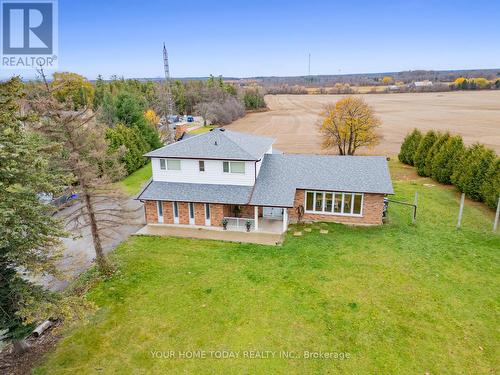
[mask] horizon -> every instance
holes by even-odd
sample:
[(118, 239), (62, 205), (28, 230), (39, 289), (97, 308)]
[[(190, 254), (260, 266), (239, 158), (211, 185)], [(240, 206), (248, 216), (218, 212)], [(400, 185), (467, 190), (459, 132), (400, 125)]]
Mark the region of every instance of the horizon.
[[(128, 78), (164, 79), (162, 52), (163, 42), (167, 44), (171, 77), (176, 78), (204, 78), (210, 75), (237, 78), (308, 76), (308, 55), (311, 54), (311, 76), (362, 74), (377, 74), (420, 70), (445, 71), (494, 69), (500, 59), (500, 50), (492, 48), (500, 37), (500, 31), (493, 22), (500, 14), (500, 4), (482, 0), (471, 5), (468, 1), (409, 1), (402, 4), (396, 1), (383, 2), (361, 1), (350, 3), (312, 1), (307, 3), (278, 1), (269, 3), (259, 0), (251, 4), (220, 2), (215, 7), (201, 1), (139, 4), (132, 0), (101, 2), (93, 0), (82, 2), (58, 0), (59, 64), (57, 70), (47, 69), (48, 76), (55, 71), (72, 71), (94, 80), (100, 74), (106, 79), (113, 75)], [(35, 77), (34, 69), (0, 71), (1, 80), (17, 74), (29, 80)], [(485, 22), (464, 22), (470, 19), (484, 19)], [(320, 18), (324, 14), (332, 16)]]

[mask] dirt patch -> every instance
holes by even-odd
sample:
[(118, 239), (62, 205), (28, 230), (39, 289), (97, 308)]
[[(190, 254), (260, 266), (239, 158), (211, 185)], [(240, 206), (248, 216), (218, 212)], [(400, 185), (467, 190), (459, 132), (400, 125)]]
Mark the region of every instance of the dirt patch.
[(57, 326), (53, 326), (50, 330), (46, 331), (41, 337), (37, 338), (31, 336), (26, 340), (30, 346), (28, 351), (20, 355), (14, 353), (12, 345), (9, 345), (0, 352), (0, 373), (7, 375), (20, 375), (31, 374), (33, 369), (41, 363), (45, 354), (53, 350), (61, 336)]
[[(424, 131), (434, 129), (462, 135), (466, 144), (477, 142), (485, 144), (500, 153), (500, 90), (487, 90), (483, 91), (467, 91), (432, 93), (376, 94), (367, 94), (361, 95), (375, 110), (382, 120), (382, 125), (380, 129), (381, 143), (372, 150), (362, 149), (358, 154), (397, 155), (404, 136), (414, 128), (418, 128)], [(227, 126), (228, 129), (273, 137), (277, 138), (276, 148), (288, 153), (326, 153), (320, 146), (321, 140), (317, 130), (321, 111), (326, 104), (333, 103), (344, 96), (341, 95), (269, 95), (264, 98), (270, 111), (251, 113)]]

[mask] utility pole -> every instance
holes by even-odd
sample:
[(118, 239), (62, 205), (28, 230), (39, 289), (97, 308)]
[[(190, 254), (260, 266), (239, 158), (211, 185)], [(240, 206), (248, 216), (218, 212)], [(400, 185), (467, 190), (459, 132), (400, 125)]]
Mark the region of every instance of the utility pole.
[(462, 193), (460, 203), (459, 214), (458, 216), (457, 229), (460, 229), (461, 227), (461, 226), (463, 211), (465, 197), (465, 193)]
[(311, 65), (310, 67), (311, 59), (311, 55), (309, 52), (308, 59), (308, 75), (310, 78), (311, 73), (310, 69)]

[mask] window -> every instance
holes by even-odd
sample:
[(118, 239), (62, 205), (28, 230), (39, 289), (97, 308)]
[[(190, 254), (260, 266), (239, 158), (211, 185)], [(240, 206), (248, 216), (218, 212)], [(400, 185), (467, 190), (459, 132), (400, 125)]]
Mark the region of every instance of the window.
[(223, 172), (226, 173), (240, 173), (244, 174), (245, 172), (245, 162), (241, 161), (234, 161), (228, 162), (230, 161), (224, 161), (223, 164)]
[(327, 193), (329, 192), (325, 193), (325, 212), (332, 212), (332, 205), (333, 193)]
[(352, 194), (344, 194), (344, 198), (343, 211), (344, 214), (351, 214), (352, 208)]
[(200, 172), (204, 172), (205, 170), (205, 162), (202, 160), (200, 160), (199, 163), (199, 170)]
[(353, 210), (353, 214), (359, 215), (361, 214), (362, 204), (362, 194), (355, 194), (354, 197)]
[(162, 170), (166, 170), (166, 164), (165, 159), (160, 159), (160, 169)]
[(323, 212), (323, 194), (325, 193), (319, 192), (315, 192), (315, 211)]
[(173, 208), (174, 218), (178, 218), (179, 216), (178, 206), (178, 202), (173, 202)]
[(315, 192), (307, 192), (306, 199), (306, 210), (309, 211), (313, 211), (314, 193)]
[(161, 201), (157, 201), (158, 215), (159, 217), (163, 217), (163, 206)]
[(321, 213), (343, 215), (362, 215), (363, 198), (363, 194), (359, 193), (326, 192), (320, 191), (307, 191), (305, 199), (305, 211), (311, 213)]
[(180, 160), (168, 159), (167, 162), (167, 169), (170, 170), (181, 170), (181, 162)]

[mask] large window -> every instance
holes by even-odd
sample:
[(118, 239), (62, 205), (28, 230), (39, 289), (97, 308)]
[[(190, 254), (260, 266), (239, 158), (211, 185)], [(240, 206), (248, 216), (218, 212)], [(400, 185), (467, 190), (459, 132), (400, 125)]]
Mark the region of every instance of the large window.
[(180, 160), (168, 159), (167, 160), (167, 169), (170, 170), (181, 170), (181, 162)]
[(245, 162), (241, 161), (223, 161), (223, 172), (226, 173), (240, 173), (244, 174), (245, 172)]
[(166, 160), (164, 159), (160, 159), (160, 169), (162, 170), (166, 170)]
[(325, 192), (321, 191), (307, 191), (305, 199), (305, 211), (311, 213), (333, 214), (342, 215), (362, 215), (363, 194), (359, 193)]

